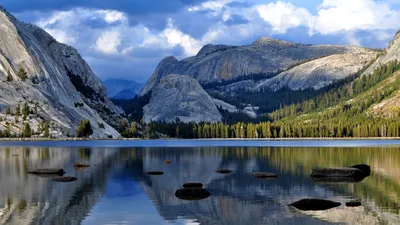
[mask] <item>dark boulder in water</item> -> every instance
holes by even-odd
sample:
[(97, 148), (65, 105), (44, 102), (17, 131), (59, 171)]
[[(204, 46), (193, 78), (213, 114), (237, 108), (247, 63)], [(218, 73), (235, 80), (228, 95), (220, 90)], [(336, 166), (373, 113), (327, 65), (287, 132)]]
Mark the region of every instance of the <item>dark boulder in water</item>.
[(371, 169), (369, 165), (363, 164), (357, 164), (359, 165), (354, 165), (350, 167), (352, 168), (356, 168), (364, 172), (365, 176), (369, 176), (371, 172)]
[(208, 198), (211, 194), (208, 190), (201, 188), (183, 188), (185, 189), (180, 189), (175, 192), (175, 196), (180, 199), (185, 200), (200, 200)]
[(341, 203), (336, 202), (328, 200), (316, 199), (302, 199), (302, 200), (295, 202), (289, 205), (290, 206), (292, 206), (300, 210), (305, 211), (315, 211), (326, 210), (337, 207), (341, 205)]
[(64, 175), (65, 173), (66, 172), (62, 169), (36, 169), (34, 170), (28, 170), (27, 173), (33, 174), (48, 175), (55, 174), (60, 175)]
[(222, 174), (228, 174), (232, 172), (231, 170), (227, 169), (217, 169), (215, 172)]
[(203, 186), (203, 184), (201, 183), (192, 182), (188, 182), (188, 183), (183, 184), (183, 188), (202, 188)]
[(365, 173), (361, 170), (356, 168), (347, 167), (349, 168), (319, 168), (313, 169), (311, 176), (312, 177), (356, 177), (361, 178), (366, 177)]
[(80, 162), (75, 162), (74, 165), (75, 168), (84, 168), (89, 167), (89, 164), (84, 163)]
[(265, 172), (257, 172), (253, 173), (253, 177), (254, 176), (257, 178), (274, 178), (278, 177), (278, 175), (273, 173)]
[(151, 175), (162, 175), (165, 173), (161, 171), (148, 171), (150, 172), (146, 172), (146, 174)]
[(56, 182), (72, 182), (77, 180), (77, 178), (75, 177), (60, 177), (56, 178), (51, 179)]
[(355, 201), (351, 202), (347, 202), (344, 204), (348, 207), (358, 207), (362, 205), (361, 202)]

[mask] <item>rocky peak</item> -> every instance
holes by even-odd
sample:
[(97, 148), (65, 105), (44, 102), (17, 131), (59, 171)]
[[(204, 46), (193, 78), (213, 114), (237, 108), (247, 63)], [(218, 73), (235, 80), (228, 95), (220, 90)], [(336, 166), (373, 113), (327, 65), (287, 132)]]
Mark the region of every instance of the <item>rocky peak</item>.
[(400, 42), (400, 29), (395, 35), (394, 37), (389, 44), (388, 49), (394, 45), (395, 43)]
[(196, 56), (197, 57), (201, 57), (206, 56), (215, 52), (228, 50), (236, 47), (238, 46), (222, 45), (218, 45), (208, 44), (204, 46), (203, 46)]
[(217, 122), (221, 121), (222, 117), (210, 96), (208, 95), (197, 81), (189, 76), (176, 74), (172, 74), (162, 78), (152, 92), (149, 104), (143, 108), (144, 116), (146, 122), (155, 121), (164, 121), (171, 122), (177, 119), (185, 123), (192, 122)]
[(271, 46), (275, 47), (279, 46), (284, 47), (289, 47), (293, 46), (298, 45), (298, 44), (286, 41), (281, 40), (268, 37), (262, 37), (252, 43), (252, 46)]
[(168, 56), (164, 58), (163, 58), (160, 63), (159, 63), (157, 67), (162, 67), (162, 66), (177, 62), (178, 60), (173, 56)]

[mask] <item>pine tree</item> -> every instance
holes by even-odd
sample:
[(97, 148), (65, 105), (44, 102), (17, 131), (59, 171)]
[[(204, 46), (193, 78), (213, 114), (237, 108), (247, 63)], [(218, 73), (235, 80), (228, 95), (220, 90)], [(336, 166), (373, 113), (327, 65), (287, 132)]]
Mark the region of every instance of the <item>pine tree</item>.
[(93, 130), (92, 130), (90, 122), (87, 120), (83, 120), (85, 121), (80, 121), (77, 132), (77, 136), (80, 137), (86, 137), (86, 138), (93, 134)]
[(34, 108), (34, 114), (37, 115), (38, 115), (38, 103), (35, 103)]
[(15, 113), (17, 117), (20, 116), (21, 112), (20, 104), (18, 104), (16, 108), (16, 113)]
[(31, 135), (31, 129), (29, 123), (25, 123), (25, 126), (24, 127), (22, 136), (26, 138), (31, 137), (32, 133)]
[(23, 120), (27, 120), (26, 119), (29, 114), (30, 109), (28, 103), (25, 103), (23, 107), (22, 112)]
[(24, 81), (28, 78), (27, 73), (24, 68), (20, 67), (18, 71), (17, 72), (17, 76), (23, 81)]
[(50, 123), (49, 122), (45, 122), (44, 126), (43, 130), (44, 128), (44, 137), (50, 137)]

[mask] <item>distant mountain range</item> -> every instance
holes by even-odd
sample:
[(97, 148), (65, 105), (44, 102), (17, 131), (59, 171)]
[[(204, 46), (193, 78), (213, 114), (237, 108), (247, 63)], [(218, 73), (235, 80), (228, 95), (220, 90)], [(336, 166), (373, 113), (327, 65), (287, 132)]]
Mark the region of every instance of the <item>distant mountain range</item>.
[(121, 79), (109, 79), (104, 82), (105, 85), (107, 89), (107, 95), (109, 98), (116, 99), (121, 99), (125, 100), (132, 99), (140, 92), (144, 85), (140, 83), (134, 81)]

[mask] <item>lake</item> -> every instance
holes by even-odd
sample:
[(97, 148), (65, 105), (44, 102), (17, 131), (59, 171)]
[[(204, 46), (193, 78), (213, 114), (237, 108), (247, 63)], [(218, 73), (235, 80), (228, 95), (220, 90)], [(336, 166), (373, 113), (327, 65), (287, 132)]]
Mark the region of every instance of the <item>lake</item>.
[[(348, 140), (248, 141), (177, 140), (173, 141), (84, 141), (0, 142), (0, 224), (183, 224), (187, 225), (192, 224), (400, 224), (400, 141), (392, 140)], [(310, 176), (312, 169), (318, 167), (343, 167), (363, 163), (370, 165), (372, 170), (371, 175), (359, 182), (339, 183), (313, 181)], [(200, 200), (183, 200), (175, 197), (175, 191), (182, 188), (183, 183), (192, 181), (203, 183), (205, 189), (211, 193), (210, 197)], [(340, 207), (319, 211), (302, 211), (287, 205), (305, 198), (315, 198), (335, 201), (341, 203)], [(74, 176), (78, 180), (68, 183), (54, 182), (52, 178), (28, 174), (27, 170), (38, 168), (63, 168), (66, 172), (65, 176)], [(256, 179), (252, 174), (257, 171), (277, 173), (279, 177), (272, 179)], [(74, 169), (74, 162), (82, 162), (90, 164), (89, 168)], [(363, 204), (358, 207), (346, 207), (345, 202), (358, 201)], [(231, 174), (219, 174), (214, 171), (220, 168), (232, 169)], [(146, 171), (164, 171), (163, 175), (155, 176), (147, 175)], [(164, 160), (170, 160), (171, 164), (165, 164)]]

